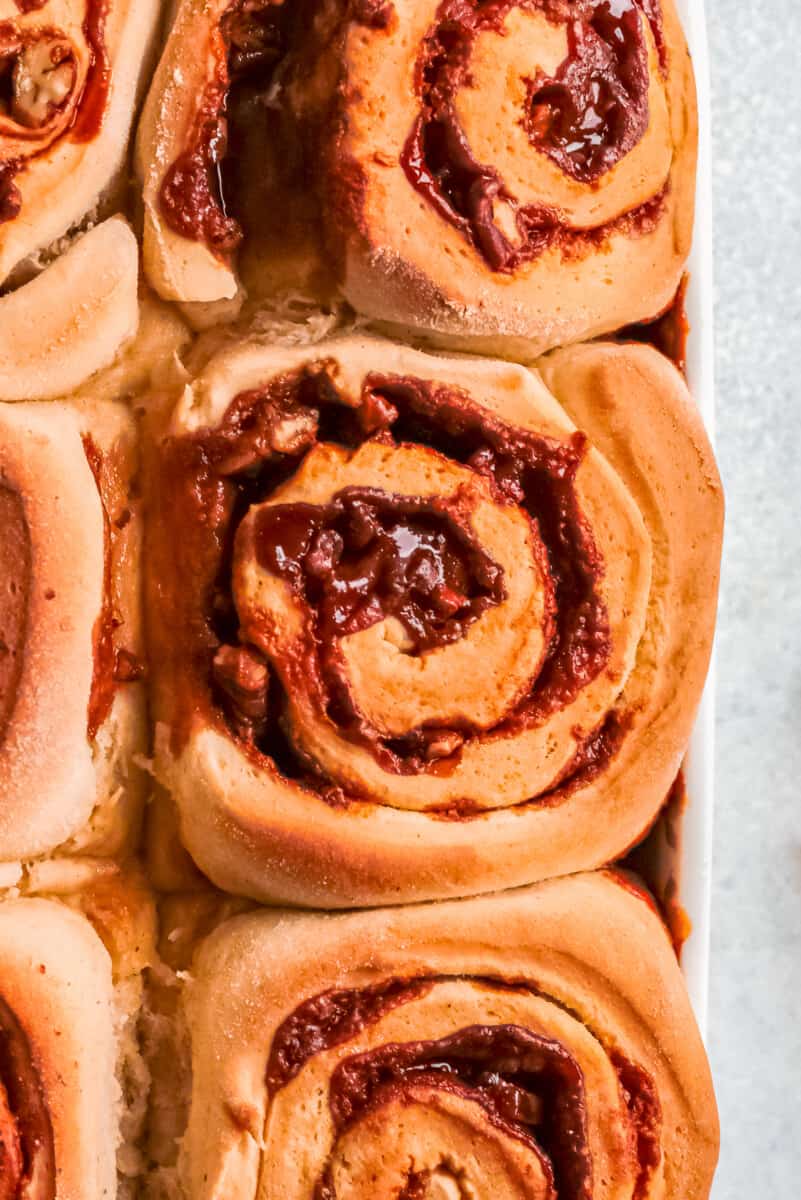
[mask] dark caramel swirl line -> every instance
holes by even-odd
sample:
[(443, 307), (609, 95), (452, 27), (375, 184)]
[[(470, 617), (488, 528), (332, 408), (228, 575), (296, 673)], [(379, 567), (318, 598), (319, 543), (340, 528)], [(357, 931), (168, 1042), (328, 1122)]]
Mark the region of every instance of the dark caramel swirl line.
[[(566, 1200), (593, 1200), (593, 1164), (589, 1141), (584, 1075), (578, 1062), (559, 1041), (536, 1033), (518, 1024), (471, 1024), (437, 1039), (388, 1043), (339, 1059), (328, 1084), (328, 1101), (336, 1140), (369, 1113), (396, 1099), (410, 1101), (433, 1090), (444, 1090), (478, 1104), (498, 1131), (521, 1142), (536, 1158), (555, 1195)], [(272, 1040), (266, 1074), (267, 1087), (273, 1099), (315, 1056), (347, 1043), (395, 1009), (427, 995), (435, 985), (451, 978), (421, 976), (413, 978), (389, 978), (362, 988), (331, 990), (305, 1000), (281, 1023)], [(635, 1196), (645, 1196), (648, 1182), (661, 1162), (661, 1108), (653, 1078), (615, 1048), (605, 1048), (618, 1080), (621, 1099), (632, 1123), (638, 1169)], [(493, 990), (538, 995), (580, 1020), (578, 1015), (529, 983), (469, 977), (465, 980)], [(336, 1200), (330, 1154), (315, 1187), (315, 1200)], [(408, 1184), (414, 1196), (412, 1173)]]
[[(253, 544), (261, 567), (291, 582), (314, 624), (301, 655), (267, 665), (240, 625), (230, 589), (234, 540), (241, 520), (296, 471), (306, 452), (318, 439), (356, 448), (374, 437), (389, 444), (431, 447), (480, 476), (499, 504), (518, 506), (534, 526), (533, 548), (543, 582), (545, 654), (532, 688), (496, 728), (499, 736), (536, 726), (572, 702), (604, 668), (612, 651), (607, 612), (598, 587), (604, 566), (576, 497), (575, 478), (587, 448), (581, 433), (559, 443), (510, 426), (476, 406), (465, 392), (404, 377), (368, 375), (355, 409), (335, 388), (323, 363), (277, 379), (260, 391), (243, 393), (231, 403), (219, 427), (167, 441), (161, 470), (169, 506), (183, 529), (174, 592), (162, 597), (172, 615), (177, 686), (184, 689), (183, 723), (202, 707), (223, 715), (230, 731), (289, 775), (340, 804), (341, 789), (328, 785), (282, 732), (283, 688), (303, 688), (344, 737), (369, 749), (385, 769), (408, 775), (440, 766), (444, 758), (457, 756), (474, 730), (421, 727), (400, 738), (385, 738), (372, 727), (352, 701), (339, 645), (343, 634), (367, 627), (392, 610), (416, 630), (417, 653), (461, 636), (480, 612), (504, 598), (502, 573), (447, 510), (388, 492), (345, 491), (328, 506), (278, 504), (261, 508)], [(619, 721), (582, 734), (573, 773), (596, 769), (617, 746)], [(183, 724), (173, 729), (177, 747), (186, 733)], [(413, 550), (407, 559), (397, 551), (400, 540)]]

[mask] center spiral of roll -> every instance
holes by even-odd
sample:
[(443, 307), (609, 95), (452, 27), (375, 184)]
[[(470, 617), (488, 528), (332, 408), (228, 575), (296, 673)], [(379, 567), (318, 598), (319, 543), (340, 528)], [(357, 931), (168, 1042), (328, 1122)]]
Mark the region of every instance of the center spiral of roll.
[[(597, 1200), (649, 1195), (660, 1170), (661, 1109), (655, 1085), (648, 1073), (602, 1041), (588, 1025), (553, 998), (525, 985), (507, 985), (478, 978), (422, 978), (409, 980), (391, 979), (364, 988), (322, 993), (302, 1003), (277, 1030), (268, 1056), (267, 1083), (271, 1099), (266, 1138), (268, 1194), (300, 1198), (314, 1179), (314, 1200), (382, 1196), (417, 1200), (456, 1200), (475, 1195), (524, 1200)], [(298, 1147), (291, 1180), (280, 1168), (281, 1147)]]
[[(669, 119), (664, 90), (665, 57), (658, 0), (583, 0), (578, 4), (549, 0), (524, 5), (515, 0), (444, 0), (425, 38), (416, 71), (420, 113), (404, 149), (402, 163), (408, 179), (429, 204), (473, 243), (493, 271), (510, 273), (552, 245), (578, 246), (582, 239), (624, 218), (646, 225), (657, 215), (671, 165)], [(500, 119), (487, 121), (487, 112), (498, 114)]]
[(371, 373), (347, 383), (323, 360), (236, 396), (219, 426), (172, 441), (166, 468), (178, 521), (197, 542), (190, 561), (204, 566), (201, 580), (176, 580), (183, 612), (174, 618), (196, 641), (187, 647), (188, 661), (233, 734), (286, 777), (313, 788), (333, 805), (359, 800), (453, 817), (550, 797), (603, 767), (622, 735), (626, 716), (615, 705), (642, 631), (648, 591), (647, 550), (637, 510), (607, 465), (562, 415), (543, 416), (542, 429), (510, 423), (459, 388), (412, 377)]
[(63, 137), (78, 142), (90, 140), (101, 126), (110, 77), (105, 41), (106, 5), (100, 0), (49, 0), (45, 3), (19, 5), (20, 18), (0, 21), (0, 224), (18, 217), (22, 203), (17, 178), (27, 167)]
[(55, 1168), (53, 1130), (38, 1071), (33, 1060), (27, 1036), (9, 1005), (0, 996), (0, 1200), (52, 1200), (55, 1196)]

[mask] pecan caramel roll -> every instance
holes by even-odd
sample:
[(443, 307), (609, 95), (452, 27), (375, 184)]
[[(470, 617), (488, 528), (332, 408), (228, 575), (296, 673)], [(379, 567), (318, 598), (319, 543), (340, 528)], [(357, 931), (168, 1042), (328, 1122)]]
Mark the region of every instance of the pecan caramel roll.
[[(145, 265), (156, 289), (173, 300), (215, 300), (236, 295), (238, 283), (236, 250), (256, 238), (260, 269), (246, 279), (254, 292), (318, 282), (308, 263), (320, 254), (313, 229), (325, 232), (325, 263), (333, 264), (338, 288), (357, 311), (377, 320), (454, 343), (527, 357), (659, 315), (676, 291), (690, 246), (694, 200), (697, 121), (692, 67), (672, 0), (389, 0), (385, 3), (309, 0), (293, 5), (262, 0), (183, 0), (148, 102), (140, 133), (139, 157), (146, 209)], [(314, 220), (297, 220), (313, 202)]]
[(681, 378), (670, 364), (646, 347), (598, 345), (560, 352), (534, 372), (500, 362), (439, 358), (376, 339), (349, 337), (291, 350), (243, 343), (217, 357), (189, 384), (152, 462), (147, 564), (158, 774), (177, 799), (184, 841), (198, 864), (221, 887), (256, 898), (335, 906), (440, 897), (524, 882), (607, 862), (633, 843), (653, 819), (679, 767), (703, 683), (713, 629), (721, 523), (720, 491), (711, 451)]
[(196, 983), (185, 1001), (193, 1058), (191, 1114), (179, 1164), (184, 1194), (193, 1200), (258, 1189), (266, 1200), (440, 1199), (473, 1196), (528, 1200), (706, 1200), (717, 1155), (717, 1119), (708, 1065), (669, 939), (646, 899), (623, 878), (607, 872), (545, 883), (521, 892), (432, 906), (340, 916), (255, 914), (231, 920), (209, 938), (196, 960)]

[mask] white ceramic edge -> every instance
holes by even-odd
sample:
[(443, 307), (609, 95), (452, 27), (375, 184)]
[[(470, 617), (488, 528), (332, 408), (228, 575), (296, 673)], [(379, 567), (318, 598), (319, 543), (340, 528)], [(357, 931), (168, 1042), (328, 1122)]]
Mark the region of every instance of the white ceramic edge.
[[(690, 277), (686, 309), (691, 327), (687, 351), (688, 383), (713, 440), (715, 413), (714, 368), (713, 223), (712, 218), (710, 73), (704, 0), (677, 0), (677, 7), (684, 24), (695, 68), (699, 115), (699, 150), (696, 216), (693, 247), (688, 266)], [(691, 921), (692, 932), (683, 950), (682, 963), (690, 995), (702, 1035), (707, 1033), (713, 817), (714, 807), (714, 659), (690, 744), (686, 767), (687, 805), (683, 828), (680, 900)]]

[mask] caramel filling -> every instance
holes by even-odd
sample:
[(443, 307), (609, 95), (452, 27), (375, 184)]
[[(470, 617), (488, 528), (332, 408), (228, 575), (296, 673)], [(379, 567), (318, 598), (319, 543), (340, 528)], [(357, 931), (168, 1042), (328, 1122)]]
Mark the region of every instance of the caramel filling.
[[(552, 77), (539, 72), (527, 81), (527, 99), (517, 115), (535, 150), (547, 155), (570, 178), (593, 187), (640, 142), (649, 124), (649, 60), (642, 19), (647, 21), (665, 71), (666, 60), (660, 0), (444, 0), (421, 48), (415, 74), (421, 110), (401, 153), (401, 164), (411, 184), (443, 218), (460, 230), (494, 271), (510, 273), (554, 245), (576, 254), (602, 242), (614, 231), (650, 231), (663, 211), (665, 188), (646, 202), (594, 228), (572, 228), (555, 207), (520, 202), (495, 166), (476, 157), (456, 109), (458, 93), (473, 86), (471, 59), (476, 41), (489, 32), (504, 32), (505, 21), (515, 9), (536, 10), (553, 24), (567, 28), (568, 54)], [(233, 0), (212, 32), (209, 50), (212, 68), (185, 148), (169, 167), (159, 192), (165, 222), (181, 236), (204, 243), (219, 256), (227, 259), (243, 240), (242, 220), (259, 219), (241, 199), (265, 163), (251, 158), (257, 144), (248, 126), (270, 120), (271, 139), (281, 143), (280, 160), (269, 167), (280, 174), (288, 162), (301, 164), (292, 179), (295, 188), (318, 168), (315, 130), (299, 127), (283, 106), (281, 84), (295, 70), (296, 49), (308, 39), (312, 16), (288, 4), (258, 0)], [(359, 22), (379, 31), (392, 28), (392, 5), (363, 2), (349, 5), (342, 21)]]
[[(555, 208), (520, 204), (494, 166), (477, 160), (454, 107), (458, 93), (471, 84), (470, 61), (475, 39), (489, 31), (501, 31), (508, 15), (521, 0), (443, 0), (436, 23), (426, 37), (416, 69), (422, 111), (403, 150), (402, 164), (408, 179), (429, 205), (470, 240), (493, 271), (510, 273), (556, 244), (567, 249), (602, 240), (620, 223), (643, 229), (651, 227), (661, 211), (662, 194), (633, 213), (622, 214), (617, 222), (589, 231), (567, 229)], [(556, 0), (534, 0), (550, 21), (567, 24), (569, 53), (554, 77), (529, 80), (527, 110), (519, 115), (535, 148), (547, 154), (567, 175), (583, 183), (595, 184), (639, 142), (648, 127), (648, 58), (640, 18), (644, 11), (657, 35), (662, 29), (658, 0), (586, 0), (571, 6)]]
[(21, 497), (9, 488), (0, 486), (0, 746), (14, 709), (17, 691), (23, 667), (32, 569), (30, 534)]
[[(392, 616), (399, 619), (409, 655), (467, 637), (471, 624), (505, 597), (503, 573), (461, 520), (457, 505), (369, 488), (346, 488), (325, 505), (264, 503), (299, 467), (312, 444), (360, 447), (372, 439), (383, 445), (431, 447), (488, 484), (498, 506), (521, 509), (532, 526), (531, 547), (542, 581), (544, 654), (529, 688), (494, 728), (500, 735), (539, 725), (568, 704), (604, 669), (611, 652), (608, 616), (598, 586), (604, 567), (576, 498), (575, 476), (586, 449), (582, 434), (560, 443), (512, 428), (476, 407), (465, 393), (412, 379), (369, 376), (355, 409), (318, 365), (236, 398), (219, 428), (166, 443), (161, 482), (175, 575), (160, 586), (160, 607), (168, 634), (161, 657), (175, 666), (173, 736), (178, 750), (198, 711), (223, 713), (231, 731), (292, 779), (302, 779), (336, 804), (343, 799), (284, 732), (285, 689), (305, 688), (344, 737), (367, 748), (385, 770), (403, 774), (447, 770), (477, 730), (463, 717), (456, 729), (431, 722), (402, 733), (381, 733), (355, 704), (341, 647), (345, 637)], [(311, 621), (301, 658), (294, 649), (284, 659), (255, 608), (242, 618), (237, 582), (251, 561), (288, 584)], [(619, 743), (620, 724), (613, 718), (583, 744), (570, 775), (599, 771)]]
[(217, 30), (213, 31), (210, 48), (213, 68), (200, 101), (187, 146), (168, 169), (160, 189), (160, 206), (168, 225), (180, 236), (203, 243), (223, 258), (237, 249), (242, 237), (242, 230), (231, 202), (236, 190), (226, 177), (232, 164), (227, 162), (229, 93), (234, 85), (245, 89), (255, 80), (262, 93), (268, 89), (273, 75), (286, 51), (292, 7), (291, 3), (273, 3), (269, 0), (234, 0), (223, 15)]
[[(537, 1192), (553, 1200), (592, 1200), (596, 1181), (584, 1072), (575, 1049), (520, 1023), (501, 1022), (470, 1024), (432, 1040), (382, 1041), (370, 1050), (338, 1057), (327, 1082), (333, 1141), (314, 1190), (315, 1200), (337, 1200), (334, 1164), (341, 1148), (346, 1160), (348, 1140), (362, 1122), (374, 1137), (383, 1110), (403, 1112), (420, 1105), (437, 1119), (437, 1096), (450, 1097), (482, 1109), (490, 1137), (511, 1140), (519, 1157), (530, 1155), (545, 1189)], [(296, 1079), (313, 1058), (353, 1041), (396, 1009), (419, 1001), (446, 980), (424, 977), (412, 980), (391, 978), (365, 988), (329, 991), (305, 1000), (277, 1029), (270, 1048), (266, 1080), (271, 1100)], [(635, 1197), (642, 1198), (661, 1160), (661, 1107), (654, 1082), (648, 1072), (613, 1049), (606, 1054), (618, 1087), (616, 1118), (629, 1128), (618, 1144), (631, 1173)], [(452, 1175), (447, 1144), (441, 1149), (441, 1168), (415, 1162), (398, 1164), (405, 1181), (399, 1194), (407, 1199), (426, 1196), (433, 1181)], [(465, 982), (485, 988), (488, 998), (515, 995), (541, 998), (561, 1009), (559, 1003), (524, 984), (471, 978)], [(481, 1158), (479, 1141), (473, 1151)]]
[(528, 122), (532, 143), (550, 156), (566, 174), (582, 182), (592, 182), (608, 171), (638, 143), (648, 126), (648, 63), (640, 25), (640, 9), (634, 0), (604, 0), (593, 11), (568, 23), (569, 54), (552, 79), (541, 78), (530, 84)]
[(504, 599), (501, 568), (479, 547), (471, 533), (431, 502), (392, 496), (375, 490), (347, 488), (329, 506), (279, 505), (261, 510), (255, 534), (257, 560), (271, 572), (287, 579), (296, 591), (319, 612), (318, 632), (325, 643), (367, 628), (392, 615), (400, 620), (416, 653), (457, 640), (488, 606)]
[(267, 1069), (267, 1082), (271, 1093), (277, 1092), (293, 1080), (310, 1058), (334, 1046), (344, 1044), (366, 1027), (373, 1024), (389, 1011), (423, 994), (431, 986), (427, 980), (389, 979), (378, 984), (360, 989), (343, 989), (324, 992), (306, 1001), (293, 1011), (278, 1028), (272, 1042)]
[[(577, 1063), (561, 1044), (513, 1025), (481, 1025), (469, 1027), (438, 1040), (383, 1045), (376, 1050), (346, 1059), (334, 1071), (328, 1093), (336, 1134), (340, 1135), (369, 1111), (421, 1088), (439, 1088), (458, 1093), (479, 1104), (500, 1131), (524, 1142), (531, 1153), (539, 1158), (545, 1174), (552, 1178), (555, 1196), (579, 1200), (592, 1200), (592, 1161), (588, 1145), (583, 1073)], [(325, 1187), (317, 1189), (319, 1197), (326, 1196)]]

